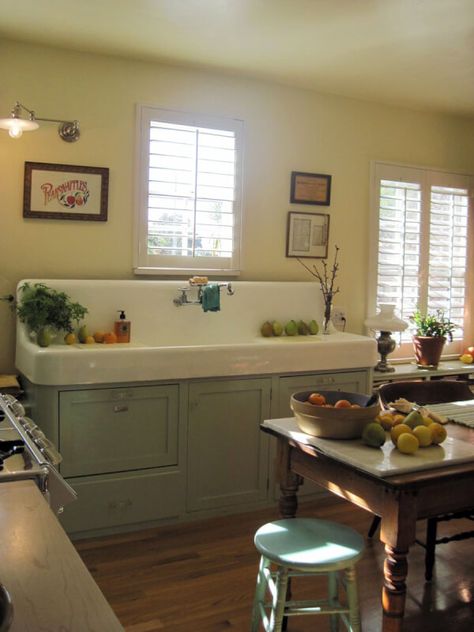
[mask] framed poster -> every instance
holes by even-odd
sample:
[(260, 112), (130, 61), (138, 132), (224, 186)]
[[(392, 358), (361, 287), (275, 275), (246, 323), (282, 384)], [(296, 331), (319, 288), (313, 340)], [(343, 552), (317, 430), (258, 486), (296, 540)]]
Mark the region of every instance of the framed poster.
[(288, 212), (287, 237), (287, 246), (286, 257), (311, 258), (327, 258), (328, 250), (329, 222), (329, 214), (310, 213)]
[(44, 163), (25, 162), (23, 213), (23, 217), (28, 218), (94, 221), (107, 221), (109, 169), (105, 168)]
[(331, 175), (316, 174), (301, 172), (292, 172), (291, 177), (291, 182), (290, 203), (320, 205), (330, 206), (331, 184)]

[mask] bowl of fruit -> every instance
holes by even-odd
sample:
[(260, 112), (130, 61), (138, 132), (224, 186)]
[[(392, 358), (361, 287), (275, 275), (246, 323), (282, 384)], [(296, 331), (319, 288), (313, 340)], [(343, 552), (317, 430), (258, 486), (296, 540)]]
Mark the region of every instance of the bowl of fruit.
[(297, 425), (304, 432), (313, 436), (335, 439), (351, 439), (361, 437), (365, 425), (375, 419), (380, 411), (380, 405), (377, 397), (342, 391), (305, 391), (294, 393), (290, 399), (290, 407), (294, 413)]

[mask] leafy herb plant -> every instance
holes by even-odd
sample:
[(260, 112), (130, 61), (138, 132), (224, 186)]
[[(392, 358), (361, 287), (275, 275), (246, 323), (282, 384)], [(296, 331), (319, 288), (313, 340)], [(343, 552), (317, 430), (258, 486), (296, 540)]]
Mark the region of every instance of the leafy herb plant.
[(453, 339), (453, 333), (456, 329), (457, 325), (448, 319), (442, 310), (438, 310), (433, 314), (423, 314), (418, 310), (410, 317), (410, 321), (415, 325), (415, 335), (429, 337), (447, 337), (451, 342)]
[(33, 284), (25, 283), (20, 288), (21, 296), (16, 308), (19, 319), (26, 325), (31, 332), (37, 333), (43, 328), (48, 326), (57, 331), (62, 330), (71, 333), (74, 328), (73, 322), (77, 324), (89, 310), (76, 302), (72, 302), (67, 294), (50, 288), (40, 283)]

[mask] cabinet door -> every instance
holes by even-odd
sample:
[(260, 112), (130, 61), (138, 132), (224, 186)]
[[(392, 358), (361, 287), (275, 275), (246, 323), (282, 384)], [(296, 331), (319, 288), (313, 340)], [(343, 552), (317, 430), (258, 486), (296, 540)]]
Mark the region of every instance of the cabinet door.
[(284, 417), (293, 416), (290, 406), (290, 398), (293, 393), (301, 391), (316, 390), (334, 390), (368, 394), (371, 390), (368, 383), (368, 371), (352, 371), (337, 373), (332, 373), (282, 377), (279, 382), (279, 396), (278, 417)]
[(178, 457), (178, 385), (163, 385), (165, 386), (127, 387), (60, 392), (59, 448), (63, 458), (61, 469), (62, 475), (68, 477), (91, 475), (176, 465)]
[(262, 420), (270, 416), (271, 381), (267, 379), (191, 383), (189, 392), (188, 443), (188, 491), (187, 508), (191, 511), (244, 504), (264, 500), (267, 496), (268, 458), (268, 437), (259, 428)]

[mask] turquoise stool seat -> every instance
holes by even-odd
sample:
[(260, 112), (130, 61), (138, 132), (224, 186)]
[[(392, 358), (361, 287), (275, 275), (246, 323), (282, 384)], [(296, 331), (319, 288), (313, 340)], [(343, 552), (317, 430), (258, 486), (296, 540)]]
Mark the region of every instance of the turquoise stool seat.
[[(365, 546), (364, 539), (353, 529), (333, 522), (315, 519), (296, 518), (271, 522), (259, 528), (255, 535), (255, 546), (261, 555), (252, 616), (251, 632), (257, 632), (261, 623), (265, 632), (281, 632), (284, 617), (303, 615), (329, 615), (331, 632), (337, 632), (340, 620), (350, 632), (361, 632), (355, 565), (362, 556)], [(328, 579), (328, 593), (326, 599), (298, 601), (287, 599), (288, 582), (291, 577), (313, 576), (326, 575)], [(340, 588), (346, 591), (346, 604), (341, 603), (339, 596)]]

